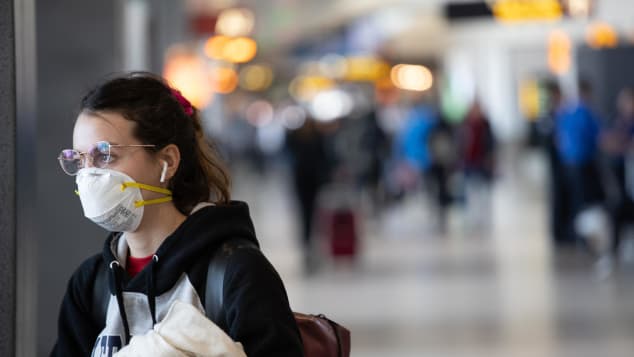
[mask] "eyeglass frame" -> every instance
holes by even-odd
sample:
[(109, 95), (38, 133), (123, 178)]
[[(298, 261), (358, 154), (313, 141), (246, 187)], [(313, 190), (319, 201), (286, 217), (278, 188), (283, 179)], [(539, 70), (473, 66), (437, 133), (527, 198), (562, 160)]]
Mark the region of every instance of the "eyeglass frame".
[[(111, 148), (115, 147), (157, 147), (153, 144), (111, 144), (109, 141), (102, 140), (95, 143), (88, 152), (83, 152), (73, 149), (63, 149), (60, 153), (58, 157), (59, 162), (62, 169), (67, 175), (72, 176), (76, 176), (81, 168), (86, 168), (86, 158), (89, 157), (91, 162), (94, 166), (94, 155), (91, 154), (98, 146), (101, 143), (108, 143), (108, 151), (107, 156), (109, 161), (111, 154)], [(79, 155), (79, 159), (82, 164), (80, 168), (77, 172), (73, 173), (68, 172), (63, 165), (63, 161), (73, 161), (77, 159), (68, 160), (64, 158), (63, 153), (66, 151), (72, 151)], [(95, 167), (102, 168), (106, 168), (110, 162), (108, 162), (102, 166), (100, 165)]]

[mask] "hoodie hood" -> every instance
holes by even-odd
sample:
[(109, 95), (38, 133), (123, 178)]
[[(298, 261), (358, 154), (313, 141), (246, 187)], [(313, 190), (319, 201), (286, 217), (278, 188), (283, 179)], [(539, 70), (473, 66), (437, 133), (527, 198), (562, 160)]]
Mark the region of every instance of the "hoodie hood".
[(141, 272), (131, 279), (125, 272), (125, 266), (129, 249), (127, 243), (120, 232), (110, 234), (106, 240), (103, 251), (103, 258), (109, 269), (110, 293), (116, 297), (124, 327), (128, 340), (130, 335), (123, 297), (123, 291), (143, 293), (147, 295), (152, 320), (156, 325), (156, 297), (171, 289), (184, 273), (189, 271), (194, 264), (200, 264), (201, 259), (205, 261), (204, 266), (208, 266), (208, 260), (218, 247), (230, 239), (240, 238), (249, 240), (259, 246), (247, 204), (239, 201), (233, 201), (225, 205), (207, 205), (193, 212), (171, 235), (166, 238), (155, 253), (152, 260)]
[[(171, 235), (167, 237), (154, 254), (153, 264), (155, 264), (156, 282), (157, 293), (161, 293), (169, 289), (190, 266), (203, 258), (208, 258), (218, 247), (228, 240), (236, 238), (248, 239), (259, 246), (252, 221), (250, 217), (248, 205), (244, 202), (238, 201), (232, 201), (226, 205), (212, 205), (206, 206), (196, 211), (187, 218)], [(110, 233), (106, 240), (103, 251), (103, 257), (105, 262), (110, 265), (115, 260), (120, 267), (125, 268), (128, 251), (128, 247), (120, 232)], [(148, 272), (144, 269), (140, 274), (127, 282), (126, 291), (135, 291), (144, 292), (142, 276)]]

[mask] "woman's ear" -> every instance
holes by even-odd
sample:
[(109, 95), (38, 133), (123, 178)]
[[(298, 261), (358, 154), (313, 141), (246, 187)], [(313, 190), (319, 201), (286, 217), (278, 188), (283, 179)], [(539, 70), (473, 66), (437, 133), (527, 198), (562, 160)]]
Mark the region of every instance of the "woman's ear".
[(179, 166), (181, 157), (180, 155), (180, 151), (175, 144), (169, 144), (162, 149), (159, 153), (159, 159), (161, 162), (161, 182), (168, 181), (174, 176)]

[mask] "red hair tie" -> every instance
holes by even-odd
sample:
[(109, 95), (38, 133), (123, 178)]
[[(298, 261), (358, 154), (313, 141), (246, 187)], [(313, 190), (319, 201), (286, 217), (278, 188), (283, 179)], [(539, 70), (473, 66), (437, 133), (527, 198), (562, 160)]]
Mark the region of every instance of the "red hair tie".
[(171, 91), (173, 96), (179, 103), (182, 107), (185, 113), (189, 116), (193, 115), (194, 110), (191, 104), (177, 89), (171, 88)]

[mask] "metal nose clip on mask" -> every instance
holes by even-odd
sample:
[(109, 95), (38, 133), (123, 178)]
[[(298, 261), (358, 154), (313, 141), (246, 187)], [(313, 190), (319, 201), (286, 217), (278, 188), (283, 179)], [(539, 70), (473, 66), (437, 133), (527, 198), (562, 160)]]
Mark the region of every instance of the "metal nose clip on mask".
[[(77, 174), (76, 182), (85, 217), (109, 231), (118, 232), (132, 232), (137, 229), (142, 219), (145, 205), (168, 202), (172, 200), (172, 192), (164, 188), (138, 183), (122, 172), (107, 169), (90, 167), (81, 169)], [(163, 194), (167, 197), (150, 200), (143, 200), (141, 189)]]

